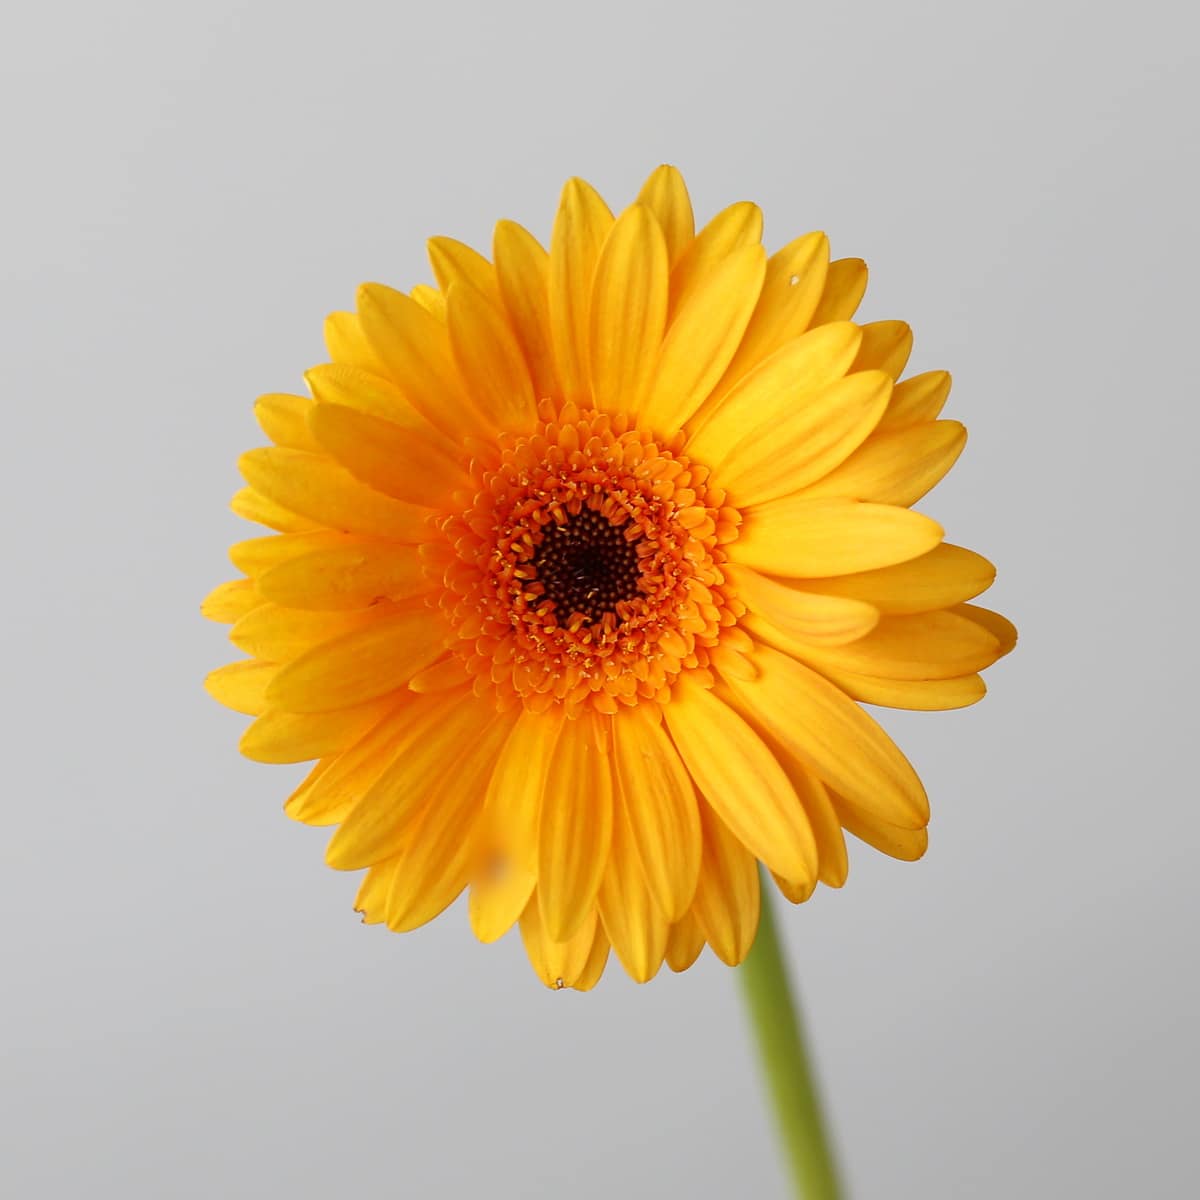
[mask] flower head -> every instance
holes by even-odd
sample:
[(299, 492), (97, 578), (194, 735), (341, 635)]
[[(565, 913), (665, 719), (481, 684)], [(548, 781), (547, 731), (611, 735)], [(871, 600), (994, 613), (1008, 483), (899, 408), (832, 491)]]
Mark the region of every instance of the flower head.
[(612, 950), (635, 980), (690, 966), (707, 942), (725, 963), (740, 963), (753, 941), (759, 913), (759, 861), (793, 902), (847, 878), (846, 830), (895, 858), (916, 859), (926, 850), (927, 799), (915, 771), (860, 703), (914, 709), (960, 708), (984, 695), (979, 672), (1012, 647), (1016, 633), (1001, 616), (967, 603), (990, 585), (994, 568), (909, 507), (941, 479), (963, 449), (963, 426), (938, 418), (951, 384), (944, 371), (899, 380), (912, 340), (903, 322), (852, 323), (867, 275), (860, 260), (830, 261), (825, 235), (808, 233), (767, 257), (757, 207), (735, 203), (695, 234), (690, 200), (677, 170), (660, 167), (619, 218), (579, 179), (565, 185), (548, 252), (519, 225), (499, 223), (491, 261), (447, 238), (429, 244), (437, 287), (362, 287), (356, 310), (328, 318), (329, 362), (306, 373), (309, 395), (264, 395), (256, 411), (272, 446), (245, 454), (234, 511), (275, 531), (232, 547), (242, 578), (216, 588), (203, 607), (248, 657), (209, 676), (219, 701), (255, 717), (240, 747), (260, 762), (317, 761), (285, 807), (297, 821), (337, 827), (326, 856), (334, 868), (368, 869), (356, 902), (366, 921), (408, 931), (434, 918), (468, 888), (470, 923), (484, 942), (519, 924), (532, 965), (548, 986), (592, 987)]

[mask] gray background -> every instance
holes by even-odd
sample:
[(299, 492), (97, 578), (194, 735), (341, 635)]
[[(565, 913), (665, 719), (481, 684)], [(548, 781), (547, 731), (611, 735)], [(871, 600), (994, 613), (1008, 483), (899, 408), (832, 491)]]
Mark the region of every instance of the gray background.
[(258, 441), (249, 409), (257, 392), (299, 387), (301, 369), (322, 359), (320, 320), (366, 278), (408, 286), (428, 278), (423, 236), (445, 232), (486, 248), (494, 218), (511, 216), (546, 236), (561, 180), (581, 172), (621, 206), (660, 160), (681, 165), (703, 216), (741, 197), (762, 203), (772, 245), (815, 227), (873, 267), (865, 317), (906, 317), (918, 331), (913, 368), (950, 367), (957, 378), (950, 411), (973, 435), (962, 463), (926, 508), (1001, 567), (992, 601), (1021, 625), (1021, 650), (991, 673), (989, 700), (965, 713), (884, 715), (928, 782), (935, 810), (931, 853), (914, 867), (857, 848), (849, 884), (783, 916), (854, 1194), (859, 1197), (1182, 1196), (1194, 1176), (1197, 1060), (1195, 658), (1196, 41), (1179, 4), (555, 5), (205, 3), (38, 4), (6, 19), (3, 90), (4, 561), (5, 817), (0, 853), (4, 985), (0, 997), (0, 1193), (16, 1197), (785, 1195), (731, 974), (712, 959), (638, 989), (614, 968), (590, 996), (543, 992), (513, 936), (491, 949), (474, 944), (461, 908), (412, 936), (361, 928), (350, 908), (357, 881), (322, 866), (323, 834), (288, 823), (279, 805), (297, 771), (247, 764), (233, 748), (243, 721), (206, 699), (200, 676), (231, 653), (196, 611), (243, 526), (225, 511), (238, 451)]

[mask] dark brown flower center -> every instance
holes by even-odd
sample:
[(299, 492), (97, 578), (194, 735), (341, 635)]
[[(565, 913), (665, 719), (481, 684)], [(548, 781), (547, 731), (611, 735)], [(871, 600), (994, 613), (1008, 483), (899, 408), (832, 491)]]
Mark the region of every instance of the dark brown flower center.
[(533, 560), (537, 580), (542, 586), (544, 596), (554, 602), (557, 620), (565, 626), (576, 612), (582, 614), (587, 623), (598, 623), (607, 612), (619, 617), (616, 606), (637, 597), (640, 572), (636, 538), (626, 538), (626, 532), (635, 533), (638, 527), (632, 524), (619, 526), (597, 511), (584, 507), (578, 514), (570, 515), (562, 526), (552, 523), (545, 527)]

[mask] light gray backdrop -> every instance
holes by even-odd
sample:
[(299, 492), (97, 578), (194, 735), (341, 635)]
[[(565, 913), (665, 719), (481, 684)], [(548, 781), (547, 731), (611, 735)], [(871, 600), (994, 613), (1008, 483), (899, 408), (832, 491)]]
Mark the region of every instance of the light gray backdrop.
[(408, 286), (428, 278), (422, 238), (444, 232), (485, 247), (500, 215), (546, 235), (561, 180), (583, 173), (621, 206), (660, 160), (681, 165), (703, 216), (741, 197), (762, 203), (772, 245), (813, 227), (873, 267), (866, 317), (905, 317), (917, 328), (916, 369), (947, 366), (957, 377), (950, 412), (972, 430), (965, 458), (925, 507), (1001, 567), (992, 600), (1022, 627), (1020, 651), (990, 674), (991, 697), (965, 713), (884, 716), (928, 781), (935, 813), (929, 857), (910, 867), (857, 848), (849, 885), (783, 917), (856, 1197), (1183, 1196), (1194, 1183), (1197, 1066), (1195, 656), (1196, 34), (1181, 4), (265, 4), (204, 3), (45, 3), (8, 16), (1, 84), (4, 389), (4, 825), (0, 853), (4, 988), (0, 994), (0, 1194), (24, 1197), (742, 1197), (786, 1194), (731, 975), (708, 956), (690, 973), (635, 988), (615, 967), (591, 996), (543, 992), (513, 937), (490, 949), (474, 944), (461, 908), (410, 937), (362, 928), (350, 908), (357, 881), (322, 866), (323, 834), (288, 823), (279, 805), (297, 771), (249, 765), (234, 752), (241, 721), (206, 699), (200, 677), (231, 652), (196, 610), (244, 527), (225, 511), (257, 392), (299, 387), (301, 369), (322, 359), (321, 320), (367, 278)]

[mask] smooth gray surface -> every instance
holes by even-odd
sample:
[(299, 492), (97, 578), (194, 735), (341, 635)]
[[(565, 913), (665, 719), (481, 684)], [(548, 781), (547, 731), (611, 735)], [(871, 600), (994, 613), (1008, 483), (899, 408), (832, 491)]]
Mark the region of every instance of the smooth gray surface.
[(1182, 1196), (1194, 1177), (1197, 1058), (1195, 672), (1196, 33), (1181, 4), (530, 5), (30, 4), (8, 17), (2, 91), (5, 391), (5, 817), (0, 863), (5, 984), (0, 995), (0, 1194), (13, 1197), (784, 1196), (731, 974), (713, 961), (638, 989), (614, 967), (591, 996), (543, 992), (513, 937), (490, 949), (473, 944), (462, 909), (405, 938), (360, 926), (350, 909), (356, 881), (322, 866), (323, 834), (287, 823), (278, 806), (296, 772), (240, 761), (233, 746), (243, 720), (209, 702), (198, 681), (230, 652), (195, 610), (244, 527), (225, 511), (238, 451), (258, 441), (249, 406), (257, 392), (299, 387), (301, 369), (321, 359), (320, 320), (366, 278), (407, 286), (428, 278), (422, 238), (445, 232), (487, 248), (494, 218), (511, 216), (546, 236), (561, 180), (581, 172), (620, 206), (661, 159), (681, 165), (703, 216), (740, 197), (762, 203), (772, 245), (815, 226), (873, 267), (866, 317), (905, 317), (918, 331), (913, 367), (955, 371), (951, 411), (973, 435), (961, 465), (925, 507), (1002, 571), (991, 600), (1021, 625), (1021, 651), (991, 673), (992, 696), (968, 712), (885, 717), (928, 782), (935, 810), (931, 853), (912, 867), (857, 849), (848, 887), (782, 916), (856, 1197)]

